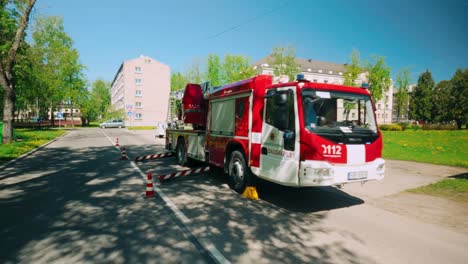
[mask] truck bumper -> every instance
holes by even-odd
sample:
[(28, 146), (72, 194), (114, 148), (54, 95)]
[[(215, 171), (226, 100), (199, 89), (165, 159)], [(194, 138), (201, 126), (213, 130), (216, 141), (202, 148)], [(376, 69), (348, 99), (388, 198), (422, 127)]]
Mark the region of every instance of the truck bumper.
[(304, 161), (300, 163), (299, 184), (300, 187), (313, 186), (330, 186), (356, 182), (363, 182), (373, 180), (380, 180), (384, 178), (385, 170), (385, 161), (378, 157), (376, 160), (360, 165), (347, 165), (345, 164), (341, 165), (333, 164), (323, 161)]

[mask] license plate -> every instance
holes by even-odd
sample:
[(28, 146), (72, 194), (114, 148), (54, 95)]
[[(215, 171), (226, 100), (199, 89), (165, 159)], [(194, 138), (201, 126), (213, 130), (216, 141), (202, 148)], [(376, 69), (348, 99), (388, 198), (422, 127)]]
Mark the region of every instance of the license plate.
[(367, 178), (367, 171), (358, 171), (356, 172), (348, 172), (348, 180), (354, 180), (363, 179)]

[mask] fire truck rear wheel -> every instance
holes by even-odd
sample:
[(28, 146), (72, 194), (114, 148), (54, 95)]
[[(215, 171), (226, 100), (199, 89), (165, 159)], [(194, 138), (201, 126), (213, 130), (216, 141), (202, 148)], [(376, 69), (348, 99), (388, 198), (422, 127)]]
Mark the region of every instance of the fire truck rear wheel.
[(187, 159), (185, 147), (185, 143), (183, 138), (182, 138), (178, 140), (176, 148), (176, 160), (179, 165), (183, 166), (187, 164)]
[(249, 168), (246, 166), (246, 162), (243, 153), (235, 149), (230, 155), (228, 171), (230, 180), (230, 184), (232, 189), (239, 193), (243, 193), (246, 187), (247, 182), (251, 176)]

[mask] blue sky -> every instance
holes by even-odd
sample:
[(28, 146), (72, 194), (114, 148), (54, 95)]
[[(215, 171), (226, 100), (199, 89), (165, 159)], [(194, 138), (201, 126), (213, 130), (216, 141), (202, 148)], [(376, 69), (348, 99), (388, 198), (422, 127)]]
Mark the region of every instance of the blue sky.
[(411, 66), (412, 82), (417, 82), (417, 76), (427, 68), (431, 71), (436, 81), (451, 78), (456, 68), (468, 68), (468, 0), (423, 1), (387, 0), (376, 1), (368, 0), (299, 0), (295, 1), (279, 0), (199, 0), (195, 1), (181, 0), (86, 0), (74, 1), (52, 0), (37, 0), (35, 15), (54, 15), (63, 17), (66, 32), (71, 36), (80, 54), (81, 62), (87, 67), (86, 74), (90, 81), (100, 78), (111, 81), (123, 61), (137, 57), (142, 53), (170, 66), (172, 71), (184, 71), (195, 59), (203, 60), (209, 53), (224, 54), (240, 54), (250, 57), (252, 62), (268, 55), (273, 47), (292, 45), (296, 50), (297, 57), (340, 63), (349, 62), (349, 56), (354, 47), (359, 50), (363, 59), (369, 58), (371, 54), (384, 56), (392, 71), (392, 77), (404, 66)]

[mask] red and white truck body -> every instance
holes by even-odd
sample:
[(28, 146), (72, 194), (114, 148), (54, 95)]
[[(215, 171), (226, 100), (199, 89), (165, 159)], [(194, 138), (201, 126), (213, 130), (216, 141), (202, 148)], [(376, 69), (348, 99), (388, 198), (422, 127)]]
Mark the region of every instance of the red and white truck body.
[(167, 130), (166, 148), (171, 151), (175, 151), (179, 163), (183, 164), (189, 158), (205, 162), (224, 169), (238, 185), (239, 192), (245, 185), (245, 179), (252, 174), (263, 179), (283, 185), (296, 187), (341, 185), (345, 183), (384, 179), (385, 161), (381, 158), (382, 148), (382, 136), (376, 123), (374, 104), (367, 89), (330, 84), (316, 83), (300, 80), (294, 82), (273, 84), (271, 75), (259, 75), (249, 79), (220, 87), (204, 97), (200, 85), (188, 84), (182, 102), (184, 106), (184, 123), (193, 124), (194, 130), (174, 129)]

